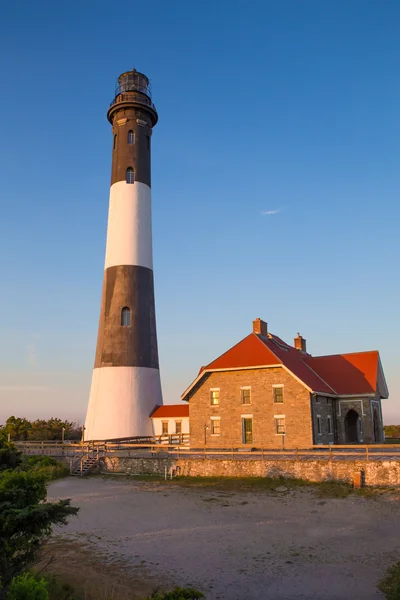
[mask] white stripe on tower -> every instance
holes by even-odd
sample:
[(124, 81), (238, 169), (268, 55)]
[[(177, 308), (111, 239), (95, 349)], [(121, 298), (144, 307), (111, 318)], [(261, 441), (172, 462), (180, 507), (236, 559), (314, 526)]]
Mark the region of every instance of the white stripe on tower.
[(162, 404), (162, 396), (159, 369), (156, 331), (152, 255), (151, 199), (150, 176), (150, 142), (151, 130), (157, 121), (157, 114), (150, 98), (147, 77), (133, 70), (120, 76), (116, 97), (108, 112), (108, 117), (113, 126), (114, 139), (104, 278), (96, 356), (89, 402), (85, 425), (85, 440), (99, 440), (152, 435), (152, 424), (149, 415), (156, 404)]
[(151, 189), (147, 184), (139, 182), (128, 184), (124, 181), (118, 181), (111, 186), (110, 193), (105, 269), (111, 266), (122, 265), (136, 265), (153, 269), (152, 258), (152, 233), (151, 210)]

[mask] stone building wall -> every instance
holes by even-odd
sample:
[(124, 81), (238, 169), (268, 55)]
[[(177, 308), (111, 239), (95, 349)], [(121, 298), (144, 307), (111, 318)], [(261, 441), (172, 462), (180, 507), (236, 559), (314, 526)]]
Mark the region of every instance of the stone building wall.
[(342, 481), (351, 483), (355, 474), (363, 472), (366, 486), (400, 486), (400, 460), (371, 461), (359, 460), (321, 460), (316, 459), (308, 460), (269, 460), (222, 459), (198, 459), (188, 458), (174, 459), (169, 457), (141, 458), (107, 457), (103, 464), (103, 471), (111, 473), (115, 472), (131, 474), (146, 474), (163, 475), (173, 468), (179, 467), (179, 474), (186, 476), (270, 477), (299, 478), (311, 482), (332, 481)]
[(313, 443), (326, 445), (335, 443), (336, 439), (335, 431), (336, 427), (335, 408), (335, 399), (333, 398), (318, 395), (312, 398), (311, 402), (313, 418)]
[[(345, 400), (341, 399), (337, 400), (337, 420), (338, 444), (344, 444), (348, 443), (346, 436), (346, 416), (350, 410), (354, 410), (359, 415), (358, 428), (358, 443), (372, 444), (373, 443), (383, 443), (384, 439), (381, 405), (381, 400), (377, 394), (375, 398), (367, 397), (362, 397)], [(378, 419), (376, 426), (374, 428), (374, 414)]]
[[(205, 446), (230, 448), (243, 445), (242, 418), (252, 418), (253, 438), (249, 445), (255, 447), (280, 447), (284, 444), (287, 448), (300, 447), (308, 447), (313, 444), (310, 395), (306, 388), (281, 367), (259, 369), (246, 369), (234, 371), (214, 372), (189, 395), (189, 404), (191, 447), (201, 447)], [(274, 403), (273, 385), (283, 385), (283, 403)], [(240, 389), (245, 386), (251, 386), (250, 404), (242, 404)], [(285, 435), (277, 434), (275, 417), (285, 418)], [(211, 406), (210, 389), (219, 389), (219, 405)], [(220, 435), (213, 435), (211, 420), (220, 418)]]

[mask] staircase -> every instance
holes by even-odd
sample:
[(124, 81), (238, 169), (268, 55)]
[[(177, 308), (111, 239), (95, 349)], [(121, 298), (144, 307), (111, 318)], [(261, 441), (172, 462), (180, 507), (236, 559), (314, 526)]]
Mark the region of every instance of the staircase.
[(82, 477), (88, 475), (99, 465), (100, 459), (100, 454), (98, 449), (87, 449), (74, 458), (70, 463), (70, 474), (74, 476), (78, 476)]

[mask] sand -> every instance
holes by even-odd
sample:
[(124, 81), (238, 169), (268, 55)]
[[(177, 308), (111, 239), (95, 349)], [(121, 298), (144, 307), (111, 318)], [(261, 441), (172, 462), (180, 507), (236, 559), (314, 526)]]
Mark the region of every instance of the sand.
[(351, 599), (374, 600), (384, 597), (375, 587), (389, 565), (400, 560), (400, 503), (397, 496), (386, 494), (378, 498), (349, 497), (344, 499), (321, 499), (308, 489), (278, 492), (252, 491), (234, 491), (139, 482), (125, 479), (91, 477), (62, 479), (49, 486), (49, 499), (69, 497), (80, 509), (79, 516), (71, 519), (67, 526), (56, 530), (52, 539), (60, 560), (61, 548), (80, 548), (81, 576), (85, 576), (85, 556), (95, 557), (96, 563), (101, 565), (101, 574), (125, 574), (131, 585), (133, 596), (139, 598), (158, 586), (191, 585), (203, 591), (208, 600), (224, 599), (235, 600), (338, 600)]

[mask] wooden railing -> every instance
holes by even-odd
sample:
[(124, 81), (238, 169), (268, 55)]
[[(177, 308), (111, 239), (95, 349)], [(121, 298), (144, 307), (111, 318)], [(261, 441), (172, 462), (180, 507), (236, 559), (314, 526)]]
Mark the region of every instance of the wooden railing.
[(67, 458), (76, 458), (86, 454), (96, 452), (106, 457), (119, 456), (123, 453), (125, 457), (130, 457), (147, 455), (151, 457), (163, 455), (179, 458), (188, 457), (199, 458), (264, 459), (272, 457), (278, 457), (297, 460), (303, 458), (339, 459), (352, 457), (364, 460), (387, 456), (394, 456), (400, 460), (400, 445), (396, 444), (362, 445), (317, 445), (307, 448), (275, 448), (269, 447), (257, 448), (246, 445), (229, 448), (218, 448), (206, 446), (194, 448), (187, 445), (188, 434), (177, 434), (177, 436), (161, 436), (150, 438), (140, 438), (142, 442), (134, 442), (126, 440), (93, 442), (87, 443), (72, 443), (56, 441), (30, 442), (16, 442), (17, 447), (25, 454), (43, 454)]

